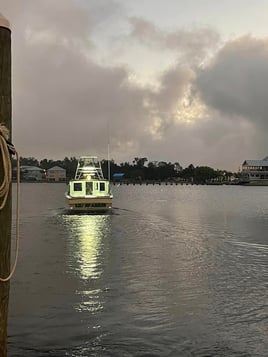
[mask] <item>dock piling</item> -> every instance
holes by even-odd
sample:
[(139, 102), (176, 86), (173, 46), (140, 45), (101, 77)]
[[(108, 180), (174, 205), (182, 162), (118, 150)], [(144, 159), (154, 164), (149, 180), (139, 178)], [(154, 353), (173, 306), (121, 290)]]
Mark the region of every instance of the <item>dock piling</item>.
[[(0, 123), (4, 125), (9, 131), (11, 134), (11, 32), (9, 23), (0, 13)], [(9, 275), (10, 269), (11, 234), (11, 188), (10, 186), (8, 197), (6, 203), (0, 213), (0, 276), (5, 277)], [(8, 314), (9, 294), (10, 286), (9, 282), (0, 282), (0, 357), (7, 357), (7, 326)], [(0, 155), (0, 186), (3, 181), (4, 173), (2, 155)]]

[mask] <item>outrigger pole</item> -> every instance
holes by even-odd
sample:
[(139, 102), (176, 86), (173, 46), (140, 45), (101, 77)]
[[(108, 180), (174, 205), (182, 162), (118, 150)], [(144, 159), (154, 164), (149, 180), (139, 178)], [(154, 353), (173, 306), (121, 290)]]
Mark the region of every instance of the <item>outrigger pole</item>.
[[(10, 134), (12, 129), (11, 116), (11, 37), (11, 31), (9, 22), (0, 13), (0, 124), (7, 128)], [(7, 193), (7, 199), (0, 212), (0, 275), (5, 277), (9, 275), (10, 271), (11, 234), (11, 219), (12, 215), (11, 204), (11, 184)], [(10, 286), (9, 281), (0, 281), (0, 357), (7, 357), (7, 326), (8, 314), (9, 294)], [(0, 152), (0, 191), (2, 188), (2, 183), (5, 180), (3, 156), (3, 152)], [(0, 206), (3, 202), (0, 196)]]

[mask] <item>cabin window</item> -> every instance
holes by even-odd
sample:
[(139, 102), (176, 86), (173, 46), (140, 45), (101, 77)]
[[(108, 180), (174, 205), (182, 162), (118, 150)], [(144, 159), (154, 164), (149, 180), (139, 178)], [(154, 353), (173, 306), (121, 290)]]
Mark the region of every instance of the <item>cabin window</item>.
[(104, 182), (100, 182), (100, 191), (105, 191), (105, 183)]
[(98, 190), (98, 184), (97, 182), (95, 186), (96, 190)]
[(74, 191), (82, 191), (82, 183), (74, 183)]

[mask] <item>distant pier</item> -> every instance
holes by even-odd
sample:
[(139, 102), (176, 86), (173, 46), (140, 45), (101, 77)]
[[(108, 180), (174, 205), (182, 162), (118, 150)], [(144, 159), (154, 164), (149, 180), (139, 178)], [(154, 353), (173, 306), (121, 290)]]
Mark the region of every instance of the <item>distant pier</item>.
[(164, 186), (177, 185), (175, 186), (182, 185), (231, 185), (238, 185), (238, 182), (226, 181), (213, 182), (199, 183), (183, 181), (164, 181), (150, 180), (146, 181), (142, 180), (141, 181), (137, 180), (138, 181), (129, 180), (125, 180), (123, 181), (111, 181), (112, 185), (117, 185), (115, 186), (122, 185), (149, 185), (160, 185)]

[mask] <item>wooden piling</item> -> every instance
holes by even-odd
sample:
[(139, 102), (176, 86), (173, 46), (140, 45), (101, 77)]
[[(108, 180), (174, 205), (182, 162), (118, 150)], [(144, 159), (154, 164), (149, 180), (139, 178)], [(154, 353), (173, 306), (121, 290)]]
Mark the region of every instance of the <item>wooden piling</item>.
[[(9, 130), (11, 134), (11, 32), (9, 22), (0, 15), (0, 123), (4, 124)], [(8, 198), (4, 208), (0, 212), (0, 277), (4, 278), (8, 276), (10, 271), (11, 229), (11, 186), (10, 188)], [(7, 326), (8, 314), (9, 292), (10, 285), (9, 282), (0, 282), (0, 357), (7, 357)], [(0, 155), (0, 185), (3, 181), (3, 176), (4, 178), (2, 155)]]

